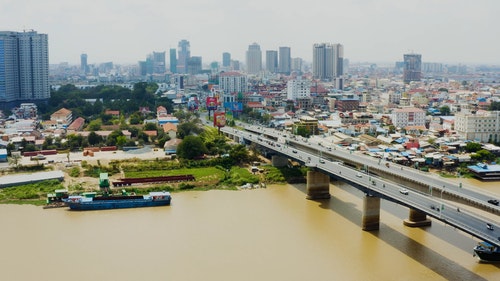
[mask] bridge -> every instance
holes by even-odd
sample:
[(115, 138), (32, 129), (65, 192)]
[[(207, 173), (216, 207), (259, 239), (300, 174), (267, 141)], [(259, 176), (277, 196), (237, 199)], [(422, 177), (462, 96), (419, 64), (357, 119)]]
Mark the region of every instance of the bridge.
[[(475, 237), (500, 247), (500, 224), (498, 219), (487, 218), (479, 211), (488, 212), (495, 216), (500, 215), (500, 207), (489, 203), (488, 200), (493, 198), (497, 195), (484, 193), (443, 179), (435, 175), (392, 163), (386, 165), (383, 160), (361, 155), (337, 146), (331, 146), (325, 143), (316, 142), (273, 129), (248, 125), (242, 130), (227, 127), (221, 128), (221, 132), (235, 140), (244, 143), (255, 143), (272, 154), (272, 163), (276, 166), (285, 166), (289, 158), (311, 168), (307, 173), (306, 193), (308, 199), (330, 199), (329, 189), (330, 177), (335, 178), (346, 182), (364, 193), (363, 203), (362, 228), (367, 231), (379, 229), (380, 213), (380, 199), (388, 200), (400, 204), (409, 208), (409, 217), (402, 222), (407, 226), (414, 227), (430, 225), (431, 221), (428, 216), (452, 226)], [(458, 208), (455, 202), (473, 207), (466, 210)]]

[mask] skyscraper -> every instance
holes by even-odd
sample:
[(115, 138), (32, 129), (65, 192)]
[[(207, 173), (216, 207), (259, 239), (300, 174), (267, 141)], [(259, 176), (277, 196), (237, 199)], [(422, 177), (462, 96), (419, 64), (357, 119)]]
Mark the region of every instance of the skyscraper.
[(291, 54), (290, 47), (279, 47), (279, 55), (278, 72), (280, 73), (289, 75), (291, 71)]
[(404, 54), (404, 62), (403, 79), (405, 83), (408, 83), (412, 81), (420, 81), (421, 79), (421, 55), (419, 54)]
[(82, 73), (85, 74), (88, 72), (87, 54), (83, 53), (83, 55), (82, 53), (80, 57), (81, 63), (80, 68)]
[(166, 57), (166, 52), (153, 52), (152, 56), (153, 68), (153, 73), (162, 74), (166, 72), (166, 60), (165, 55)]
[(192, 56), (194, 57), (190, 57), (187, 63), (187, 73), (193, 75), (201, 73), (202, 69), (202, 57), (200, 56)]
[(340, 44), (318, 43), (313, 45), (313, 77), (320, 80), (331, 81), (342, 76), (343, 74), (343, 46)]
[(271, 73), (276, 73), (278, 70), (278, 52), (274, 50), (267, 50), (266, 53), (266, 70)]
[(171, 48), (170, 51), (170, 71), (173, 73), (177, 73), (177, 61), (176, 50), (175, 48)]
[(190, 56), (190, 45), (189, 41), (185, 40), (181, 40), (178, 44), (178, 49), (177, 68), (177, 72), (179, 73), (186, 74), (188, 70), (188, 63)]
[(225, 69), (226, 68), (230, 67), (231, 61), (231, 54), (227, 52), (224, 52), (222, 55), (222, 65)]
[(48, 50), (48, 38), (47, 34), (39, 34), (33, 30), (20, 32), (4, 31), (0, 31), (0, 102), (25, 101), (45, 100), (50, 97), (49, 73)]
[(260, 47), (257, 43), (250, 44), (246, 54), (247, 72), (251, 74), (255, 74), (259, 73), (262, 69), (262, 53)]

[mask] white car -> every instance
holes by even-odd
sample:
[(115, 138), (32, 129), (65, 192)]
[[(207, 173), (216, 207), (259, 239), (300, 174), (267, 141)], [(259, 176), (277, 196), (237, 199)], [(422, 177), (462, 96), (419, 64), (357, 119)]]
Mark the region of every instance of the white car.
[(358, 178), (362, 178), (362, 174), (358, 172), (356, 175)]
[(409, 191), (407, 189), (403, 188), (399, 190), (400, 193), (406, 195), (410, 194), (409, 193)]

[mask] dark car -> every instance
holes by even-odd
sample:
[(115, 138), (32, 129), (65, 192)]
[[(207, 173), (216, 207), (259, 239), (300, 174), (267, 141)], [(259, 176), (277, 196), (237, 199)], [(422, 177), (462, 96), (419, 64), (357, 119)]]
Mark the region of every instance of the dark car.
[(297, 153), (297, 151), (296, 150), (292, 150), (293, 153)]
[(488, 203), (495, 205), (497, 205), (498, 207), (499, 203), (499, 200), (494, 199), (490, 199), (489, 201), (488, 199)]

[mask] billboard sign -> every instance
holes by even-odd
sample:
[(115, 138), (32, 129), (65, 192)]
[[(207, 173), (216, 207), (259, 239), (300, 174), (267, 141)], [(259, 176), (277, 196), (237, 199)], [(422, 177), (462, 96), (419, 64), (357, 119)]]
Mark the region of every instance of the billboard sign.
[(225, 112), (214, 112), (214, 126), (215, 126), (220, 128), (225, 126), (226, 124), (226, 119)]
[(217, 108), (217, 97), (207, 97), (206, 100), (206, 106), (207, 110), (216, 110)]

